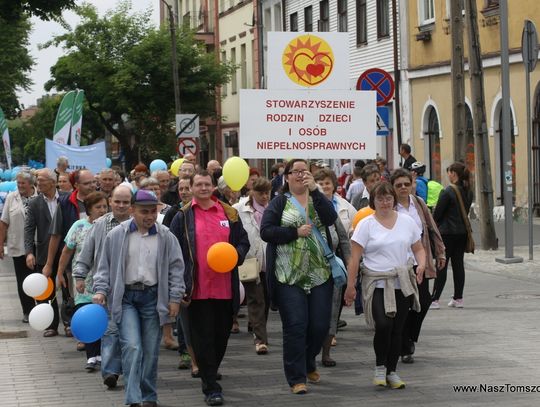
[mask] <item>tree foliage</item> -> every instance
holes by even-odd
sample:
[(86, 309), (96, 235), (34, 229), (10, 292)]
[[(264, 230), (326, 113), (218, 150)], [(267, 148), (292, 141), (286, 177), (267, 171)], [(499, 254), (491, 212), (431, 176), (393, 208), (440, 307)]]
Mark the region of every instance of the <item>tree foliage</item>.
[[(39, 105), (36, 114), (29, 119), (24, 121), (19, 118), (9, 121), (9, 129), (11, 142), (13, 163), (16, 165), (27, 163), (30, 159), (38, 161), (43, 161), (45, 156), (45, 138), (52, 139), (53, 131), (57, 112), (62, 99), (64, 95), (60, 94), (49, 97), (43, 99)], [(99, 119), (98, 115), (90, 110), (86, 102), (83, 106), (83, 125), (81, 137), (81, 145), (89, 144), (99, 139), (103, 139), (105, 135), (104, 128)]]
[(63, 10), (71, 8), (75, 6), (75, 0), (0, 0), (0, 18), (1, 18), (8, 22), (16, 22), (23, 16), (33, 15), (43, 20), (48, 20), (60, 18)]
[[(155, 158), (167, 158), (173, 154), (175, 149), (174, 124), (174, 95), (171, 62), (171, 47), (170, 32), (165, 29), (158, 30), (151, 25), (149, 12), (130, 14), (130, 2), (119, 3), (115, 10), (103, 17), (99, 17), (92, 6), (86, 5), (76, 9), (82, 23), (65, 34), (54, 38), (50, 43), (64, 46), (66, 52), (51, 69), (52, 78), (45, 87), (65, 91), (77, 88), (84, 89), (90, 109), (98, 114), (103, 124), (120, 142), (129, 165), (138, 155), (147, 160)], [(233, 70), (233, 66), (218, 63), (214, 54), (206, 52), (203, 45), (196, 42), (191, 32), (179, 30), (177, 34), (177, 54), (179, 70), (180, 94), (183, 112), (197, 113), (203, 117), (215, 115), (215, 88), (228, 81)]]
[(29, 20), (25, 17), (18, 20), (8, 22), (0, 17), (0, 105), (4, 111), (7, 117), (14, 117), (19, 107), (18, 99), (16, 93), (20, 89), (28, 90), (32, 83), (29, 74), (32, 68), (33, 62), (28, 50), (29, 44), (29, 36), (31, 28)]

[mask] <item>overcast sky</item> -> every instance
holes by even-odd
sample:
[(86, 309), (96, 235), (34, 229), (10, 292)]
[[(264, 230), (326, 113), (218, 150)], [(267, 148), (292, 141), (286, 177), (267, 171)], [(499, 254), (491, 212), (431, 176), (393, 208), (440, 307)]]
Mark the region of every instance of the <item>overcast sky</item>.
[[(57, 60), (62, 54), (63, 49), (50, 47), (44, 50), (38, 50), (38, 45), (47, 41), (54, 35), (61, 34), (65, 31), (58, 23), (52, 22), (46, 22), (33, 18), (33, 29), (30, 39), (30, 52), (35, 61), (31, 78), (34, 83), (30, 90), (18, 93), (20, 103), (27, 107), (36, 104), (38, 98), (46, 94), (43, 86), (50, 78), (50, 67), (55, 64)], [(158, 5), (160, 0), (132, 0), (133, 10), (139, 11), (153, 8), (153, 20), (157, 26), (159, 19), (159, 9)], [(94, 5), (102, 16), (108, 10), (115, 7), (117, 0), (88, 0), (88, 2)], [(73, 12), (65, 12), (64, 17), (71, 26), (75, 26), (78, 22), (78, 18)], [(78, 5), (83, 1), (77, 1)]]

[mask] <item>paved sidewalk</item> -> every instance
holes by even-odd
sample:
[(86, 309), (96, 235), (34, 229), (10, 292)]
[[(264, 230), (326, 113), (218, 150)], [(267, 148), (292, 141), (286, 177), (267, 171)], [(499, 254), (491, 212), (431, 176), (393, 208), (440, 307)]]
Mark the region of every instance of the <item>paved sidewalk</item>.
[[(265, 356), (256, 356), (246, 329), (246, 319), (241, 319), (242, 333), (231, 336), (230, 345), (221, 369), (227, 406), (386, 406), (395, 403), (418, 406), (492, 405), (503, 406), (532, 406), (538, 404), (539, 394), (507, 392), (516, 389), (503, 387), (504, 392), (456, 393), (452, 385), (540, 385), (540, 329), (540, 281), (538, 264), (502, 265), (495, 263), (493, 252), (479, 252), (475, 256), (467, 255), (466, 264), (465, 308), (460, 310), (445, 308), (428, 313), (413, 365), (398, 365), (399, 373), (408, 384), (405, 390), (377, 390), (371, 384), (374, 361), (371, 332), (366, 329), (363, 318), (354, 316), (351, 309), (345, 309), (343, 317), (349, 325), (338, 334), (338, 346), (332, 350), (338, 365), (334, 368), (320, 368), (322, 379), (320, 384), (309, 386), (309, 393), (303, 396), (291, 395), (282, 372), (280, 323), (277, 313), (271, 313), (269, 325), (270, 353)], [(99, 374), (84, 372), (84, 354), (75, 351), (75, 340), (65, 337), (45, 338), (20, 321), (21, 315), (10, 258), (0, 262), (0, 407), (31, 406), (123, 406), (123, 389), (105, 390)], [(177, 359), (176, 352), (161, 350), (158, 389), (161, 406), (204, 406), (199, 380), (190, 378), (189, 371), (176, 370)], [(449, 272), (449, 281), (442, 298), (447, 299), (452, 293), (452, 280)], [(8, 333), (26, 333), (28, 338), (4, 339)]]

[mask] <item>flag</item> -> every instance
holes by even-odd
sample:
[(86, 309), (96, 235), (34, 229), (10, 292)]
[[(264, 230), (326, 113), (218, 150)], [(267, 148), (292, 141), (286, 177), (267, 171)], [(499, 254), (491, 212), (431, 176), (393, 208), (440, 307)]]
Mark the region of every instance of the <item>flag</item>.
[(60, 144), (67, 144), (69, 137), (71, 126), (71, 121), (73, 114), (73, 107), (76, 94), (76, 91), (70, 91), (66, 93), (62, 101), (58, 110), (55, 122), (53, 134), (53, 141), (54, 141)]
[(0, 134), (2, 135), (2, 139), (5, 151), (8, 168), (11, 169), (12, 162), (9, 135), (7, 122), (5, 118), (4, 114), (1, 108), (0, 109)]
[(84, 98), (84, 90), (78, 90), (75, 99), (73, 107), (73, 111), (71, 123), (71, 132), (70, 145), (75, 146), (80, 146), (81, 133), (82, 127), (83, 106)]

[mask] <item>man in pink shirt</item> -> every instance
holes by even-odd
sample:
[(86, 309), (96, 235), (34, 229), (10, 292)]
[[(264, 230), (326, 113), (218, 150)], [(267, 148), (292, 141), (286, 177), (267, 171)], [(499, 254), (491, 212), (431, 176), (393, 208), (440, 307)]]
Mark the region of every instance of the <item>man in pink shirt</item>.
[(225, 353), (232, 324), (232, 315), (238, 311), (240, 303), (238, 270), (237, 266), (228, 273), (215, 273), (207, 264), (207, 252), (212, 245), (219, 242), (228, 242), (236, 248), (239, 259), (237, 265), (241, 265), (250, 247), (249, 240), (236, 210), (227, 204), (217, 200), (212, 194), (213, 190), (212, 177), (206, 170), (199, 170), (192, 179), (191, 188), (193, 195), (191, 203), (184, 205), (175, 216), (170, 227), (171, 232), (178, 238), (184, 255), (185, 263), (186, 302), (190, 302), (188, 311), (191, 342), (199, 368), (202, 384), (202, 390), (205, 395), (205, 402), (210, 406), (222, 405), (224, 401), (221, 387), (217, 380), (217, 372)]

